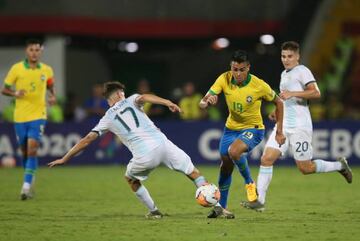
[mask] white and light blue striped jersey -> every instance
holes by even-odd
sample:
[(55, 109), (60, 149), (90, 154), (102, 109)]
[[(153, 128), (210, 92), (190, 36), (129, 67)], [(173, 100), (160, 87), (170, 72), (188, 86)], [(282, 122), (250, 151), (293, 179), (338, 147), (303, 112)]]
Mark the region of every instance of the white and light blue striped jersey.
[(144, 112), (142, 106), (138, 106), (135, 101), (139, 94), (135, 94), (121, 101), (117, 102), (114, 106), (110, 107), (96, 126), (91, 130), (96, 132), (100, 135), (108, 131), (112, 132), (119, 137), (122, 142), (132, 152), (133, 158), (141, 157), (150, 152), (158, 146), (164, 143), (167, 138), (154, 124)]
[[(308, 105), (308, 100), (301, 98), (293, 97), (284, 101), (284, 117), (283, 126), (284, 130), (299, 129), (308, 130), (312, 130), (312, 121)], [(285, 90), (290, 91), (304, 91), (307, 85), (316, 81), (311, 71), (304, 65), (299, 65), (290, 70), (284, 70), (281, 75), (280, 88), (280, 92)]]

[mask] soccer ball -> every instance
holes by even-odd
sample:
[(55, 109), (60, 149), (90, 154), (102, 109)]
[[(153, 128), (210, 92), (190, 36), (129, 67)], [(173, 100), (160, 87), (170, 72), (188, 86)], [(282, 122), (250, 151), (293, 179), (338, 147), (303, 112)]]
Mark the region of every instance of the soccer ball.
[(220, 192), (218, 188), (215, 184), (205, 184), (207, 185), (200, 186), (196, 191), (195, 197), (197, 202), (202, 206), (205, 207), (211, 207), (217, 204), (220, 199)]

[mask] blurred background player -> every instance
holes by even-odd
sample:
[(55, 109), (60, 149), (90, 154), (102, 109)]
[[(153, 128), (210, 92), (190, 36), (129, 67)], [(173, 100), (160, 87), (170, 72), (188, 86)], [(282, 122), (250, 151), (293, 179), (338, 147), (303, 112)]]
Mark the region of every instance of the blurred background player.
[[(321, 95), (312, 72), (305, 66), (299, 64), (300, 54), (299, 43), (292, 41), (282, 43), (281, 52), (281, 60), (285, 69), (281, 74), (280, 89), (280, 96), (284, 101), (284, 117), (283, 128), (286, 139), (285, 144), (280, 146), (276, 143), (274, 130), (271, 134), (266, 144), (264, 152), (261, 158), (261, 164), (257, 181), (258, 199), (252, 202), (242, 202), (242, 206), (260, 211), (265, 209), (265, 201), (266, 193), (271, 181), (273, 172), (273, 165), (276, 160), (291, 147), (298, 169), (304, 174), (308, 174), (330, 172), (338, 171), (343, 175), (348, 183), (352, 183), (352, 173), (345, 158), (339, 158), (339, 161), (334, 162), (330, 162), (319, 159), (311, 160), (313, 155), (312, 146), (312, 134), (313, 129), (311, 116), (309, 110), (308, 100), (313, 99), (318, 99)], [(269, 115), (270, 120), (276, 120), (275, 112)]]
[(38, 164), (37, 151), (39, 147), (41, 136), (43, 134), (47, 116), (46, 109), (46, 91), (49, 90), (48, 101), (50, 105), (55, 104), (56, 100), (54, 88), (54, 80), (53, 71), (51, 67), (39, 61), (42, 51), (41, 41), (32, 39), (27, 41), (25, 50), (26, 56), (25, 60), (19, 62), (13, 65), (7, 75), (4, 82), (4, 88), (1, 90), (3, 95), (15, 97), (14, 121), (16, 136), (22, 152), (23, 158), (23, 166), (25, 170), (23, 185), (21, 191), (21, 200), (25, 200), (33, 196), (32, 190), (34, 179), (34, 175)]
[(230, 64), (231, 70), (220, 75), (207, 93), (200, 102), (200, 107), (205, 108), (210, 104), (212, 105), (216, 104), (218, 99), (217, 95), (223, 92), (227, 103), (229, 113), (221, 139), (219, 149), (221, 157), (221, 161), (219, 179), (219, 187), (221, 194), (219, 205), (214, 208), (208, 217), (211, 218), (223, 217), (228, 218), (234, 218), (233, 214), (226, 210), (228, 194), (231, 183), (233, 169), (235, 164), (244, 179), (248, 201), (254, 201), (257, 199), (256, 186), (251, 176), (250, 170), (247, 161), (247, 154), (262, 141), (264, 137), (264, 126), (260, 110), (262, 100), (271, 101), (275, 103), (276, 107), (277, 126), (276, 137), (277, 144), (284, 144), (285, 138), (282, 132), (283, 104), (281, 100), (270, 87), (267, 83), (255, 76), (249, 73), (250, 69), (250, 64), (248, 56), (245, 51), (239, 50), (234, 52)]
[(183, 97), (180, 99), (179, 104), (180, 108), (182, 109), (182, 113), (180, 115), (181, 119), (187, 121), (204, 119), (206, 113), (199, 107), (199, 103), (202, 98), (201, 94), (197, 92), (195, 86), (193, 82), (189, 81), (190, 82), (186, 82), (183, 86)]
[[(163, 106), (158, 105), (154, 105), (151, 103), (148, 102), (144, 104), (143, 109), (144, 111), (149, 117), (159, 119), (157, 118), (161, 118), (164, 113), (164, 111)], [(141, 78), (137, 84), (137, 93), (142, 94), (153, 94), (150, 84), (148, 79), (144, 78)]]
[(104, 116), (88, 135), (83, 138), (60, 159), (54, 161), (47, 164), (51, 167), (57, 165), (66, 163), (72, 157), (84, 149), (91, 143), (104, 133), (110, 131), (117, 135), (120, 139), (129, 149), (134, 157), (128, 162), (125, 178), (129, 184), (132, 190), (142, 203), (149, 209), (149, 213), (145, 217), (155, 219), (162, 218), (163, 214), (158, 209), (148, 191), (140, 182), (146, 180), (150, 172), (162, 163), (171, 169), (184, 173), (199, 187), (207, 183), (205, 179), (194, 166), (190, 158), (186, 153), (171, 142), (154, 124), (143, 111), (144, 103), (148, 102), (161, 105), (166, 106), (173, 112), (181, 112), (181, 108), (169, 100), (150, 94), (135, 94), (125, 99), (124, 85), (118, 82), (107, 82), (105, 86), (104, 94), (110, 107)]
[(87, 114), (87, 118), (94, 121), (95, 122), (99, 121), (100, 119), (105, 113), (108, 107), (107, 101), (104, 98), (102, 94), (103, 92), (103, 88), (102, 84), (97, 84), (93, 85), (92, 91), (92, 95), (86, 100), (84, 104), (84, 108)]

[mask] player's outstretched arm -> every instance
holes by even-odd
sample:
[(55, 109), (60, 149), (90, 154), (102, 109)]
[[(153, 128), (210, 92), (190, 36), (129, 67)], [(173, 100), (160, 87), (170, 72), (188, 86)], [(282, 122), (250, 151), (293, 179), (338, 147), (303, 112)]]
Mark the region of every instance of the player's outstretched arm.
[(99, 135), (95, 132), (90, 132), (84, 137), (74, 146), (60, 159), (58, 159), (49, 163), (48, 164), (49, 167), (53, 167), (53, 166), (65, 164), (67, 162), (75, 155), (86, 148), (89, 144), (91, 144), (98, 136)]
[(55, 85), (51, 84), (47, 86), (47, 90), (49, 91), (48, 100), (49, 105), (53, 105), (56, 104), (56, 96), (54, 86)]
[(214, 95), (209, 92), (207, 92), (207, 94), (203, 97), (199, 103), (199, 107), (203, 109), (207, 108), (209, 104), (214, 105), (216, 104), (218, 100), (218, 96), (216, 95)]
[(314, 82), (307, 85), (304, 91), (288, 91), (286, 90), (281, 92), (279, 96), (284, 100), (286, 100), (292, 97), (296, 97), (306, 99), (317, 99), (321, 98), (321, 94), (319, 89), (316, 83)]
[(279, 145), (280, 146), (285, 143), (285, 139), (286, 139), (283, 133), (283, 122), (284, 106), (283, 101), (276, 95), (274, 100), (275, 106), (276, 104), (275, 115), (277, 129), (276, 130), (276, 134), (275, 138)]
[(26, 91), (24, 90), (19, 90), (13, 91), (10, 87), (6, 87), (6, 85), (1, 91), (2, 94), (8, 96), (12, 96), (16, 98), (20, 98), (24, 96), (26, 93)]
[(181, 112), (181, 108), (177, 105), (175, 104), (171, 101), (155, 95), (151, 94), (143, 94), (136, 98), (135, 102), (140, 105), (145, 104), (143, 103), (148, 102), (154, 104), (158, 104), (166, 106), (173, 112)]

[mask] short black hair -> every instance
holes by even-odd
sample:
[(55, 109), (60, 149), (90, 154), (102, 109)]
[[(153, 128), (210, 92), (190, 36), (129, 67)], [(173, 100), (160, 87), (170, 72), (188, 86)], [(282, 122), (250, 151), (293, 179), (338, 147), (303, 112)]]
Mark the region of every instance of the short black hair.
[(231, 60), (232, 61), (239, 63), (247, 62), (248, 63), (250, 62), (249, 57), (247, 52), (243, 50), (236, 50), (233, 54)]
[(103, 96), (107, 99), (116, 91), (120, 90), (124, 91), (125, 89), (125, 85), (119, 82), (115, 81), (111, 82), (108, 82), (104, 83), (103, 89), (104, 87)]
[(281, 50), (290, 50), (295, 52), (299, 52), (300, 51), (300, 47), (299, 43), (298, 43), (294, 41), (286, 41), (288, 42), (284, 42), (281, 47)]
[(27, 39), (25, 43), (25, 46), (28, 47), (30, 45), (39, 44), (41, 47), (43, 43), (39, 39), (31, 38), (32, 39)]

